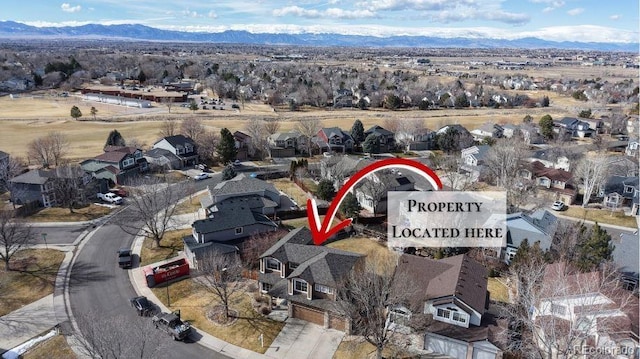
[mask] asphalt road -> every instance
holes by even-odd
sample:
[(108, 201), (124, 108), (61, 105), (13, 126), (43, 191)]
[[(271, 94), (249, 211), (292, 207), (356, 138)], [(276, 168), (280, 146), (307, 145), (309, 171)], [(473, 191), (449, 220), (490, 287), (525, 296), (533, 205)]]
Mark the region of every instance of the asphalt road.
[(83, 231), (90, 227), (88, 225), (67, 225), (63, 226), (36, 226), (32, 227), (34, 234), (34, 238), (29, 244), (45, 244), (42, 234), (46, 234), (46, 243), (50, 245), (71, 245)]
[[(129, 304), (129, 299), (135, 296), (135, 292), (129, 278), (127, 271), (118, 267), (115, 254), (118, 248), (125, 247), (131, 247), (134, 236), (123, 231), (120, 227), (107, 222), (92, 233), (78, 254), (72, 268), (69, 286), (70, 304), (74, 317), (86, 313), (97, 313), (108, 316), (126, 316), (130, 321), (151, 319), (138, 317)], [(204, 358), (225, 359), (230, 358), (191, 341), (187, 342), (174, 342), (167, 336), (168, 348), (162, 352), (166, 358)], [(203, 189), (208, 185), (214, 185), (220, 181), (221, 175), (216, 173), (210, 179), (194, 182), (193, 187), (196, 191)], [(121, 330), (126, 331), (128, 326), (124, 324)], [(122, 210), (127, 212), (127, 207)]]

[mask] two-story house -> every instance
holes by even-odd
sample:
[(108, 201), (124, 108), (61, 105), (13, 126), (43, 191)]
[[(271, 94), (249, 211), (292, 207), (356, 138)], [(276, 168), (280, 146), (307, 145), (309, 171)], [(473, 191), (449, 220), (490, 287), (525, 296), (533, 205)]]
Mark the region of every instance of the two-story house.
[(575, 197), (576, 191), (571, 182), (572, 174), (562, 169), (546, 167), (541, 161), (534, 161), (529, 163), (525, 163), (517, 172), (519, 177), (534, 181), (537, 186), (557, 192), (555, 196), (556, 199), (561, 198), (567, 203), (571, 203)]
[(276, 132), (268, 137), (268, 142), (271, 152), (270, 156), (274, 158), (289, 157), (293, 157), (300, 153), (306, 153), (307, 147), (307, 137), (295, 131), (290, 132)]
[(544, 209), (540, 209), (531, 214), (527, 214), (522, 212), (508, 214), (506, 223), (507, 229), (507, 238), (506, 247), (498, 250), (497, 257), (503, 260), (506, 264), (510, 264), (522, 242), (526, 239), (531, 246), (534, 242), (539, 242), (540, 247), (544, 252), (550, 249), (557, 226), (558, 221), (556, 216)]
[(329, 128), (321, 128), (313, 139), (312, 139), (320, 150), (322, 152), (335, 152), (344, 153), (352, 151), (355, 143), (350, 134), (337, 127), (333, 127)]
[(134, 147), (124, 146), (105, 146), (103, 153), (93, 158), (82, 161), (80, 165), (84, 171), (92, 174), (95, 178), (108, 180), (114, 184), (124, 184), (129, 180), (149, 170), (147, 159), (143, 155), (142, 150)]
[(560, 153), (555, 149), (543, 149), (539, 150), (532, 151), (529, 155), (525, 160), (529, 162), (537, 161), (543, 164), (545, 167), (550, 168), (562, 169), (563, 170), (569, 172), (571, 171), (571, 162), (568, 156), (564, 154)]
[(369, 129), (364, 132), (365, 138), (371, 135), (375, 136), (378, 141), (379, 145), (379, 152), (393, 152), (396, 148), (396, 142), (394, 137), (394, 133), (385, 129), (381, 126), (375, 125)]
[(603, 185), (599, 188), (598, 197), (603, 197), (603, 205), (606, 207), (615, 209), (625, 207), (632, 207), (635, 198), (638, 198), (640, 194), (640, 184), (638, 176), (620, 176), (614, 175), (608, 177)]
[(330, 180), (333, 182), (334, 188), (340, 188), (348, 178), (363, 168), (375, 162), (376, 161), (368, 157), (364, 158), (358, 156), (346, 155), (334, 156), (327, 158), (323, 158), (320, 164), (320, 173), (322, 178)]
[(638, 301), (637, 297), (621, 289), (616, 281), (608, 279), (603, 272), (579, 272), (563, 262), (557, 262), (546, 266), (535, 307), (531, 308), (531, 317), (534, 329), (538, 337), (536, 342), (541, 351), (548, 353), (553, 357), (558, 357), (570, 350), (577, 348), (584, 357), (593, 357), (587, 353), (610, 353), (617, 358), (636, 358), (638, 349)]
[[(8, 181), (11, 193), (11, 201), (18, 205), (22, 205), (34, 202), (43, 207), (53, 207), (59, 205), (59, 201), (56, 197), (56, 181), (64, 176), (69, 176), (65, 173), (59, 173), (55, 170), (34, 169), (12, 178)], [(78, 177), (75, 183), (85, 189), (89, 188), (92, 182), (92, 175), (86, 172), (80, 171), (82, 173), (75, 173)], [(78, 195), (82, 198), (78, 198), (78, 202), (85, 202), (89, 196), (93, 195), (93, 193), (85, 193), (85, 191), (78, 191)]]
[(554, 120), (554, 131), (561, 134), (567, 134), (573, 137), (580, 137), (578, 138), (590, 137), (594, 134), (595, 130), (591, 129), (589, 123), (576, 118), (568, 117), (564, 117), (559, 120)]
[(236, 159), (241, 160), (245, 160), (254, 155), (257, 149), (254, 148), (251, 136), (243, 132), (239, 131), (235, 131), (233, 134), (235, 145), (237, 152)]
[(390, 191), (414, 191), (414, 179), (394, 170), (391, 171), (379, 171), (372, 174), (365, 180), (357, 185), (354, 191), (359, 204), (364, 209), (374, 214), (387, 213), (387, 193)]
[[(190, 138), (183, 135), (166, 136), (152, 145), (152, 150), (148, 152), (155, 150), (164, 150), (159, 152), (172, 154), (168, 158), (171, 164), (171, 169), (181, 169), (185, 167), (194, 166), (198, 163), (198, 157), (197, 147), (194, 141)], [(174, 161), (177, 156), (178, 161)]]
[(364, 260), (363, 255), (322, 246), (314, 245), (310, 230), (302, 226), (290, 232), (260, 256), (259, 288), (261, 292), (273, 298), (279, 298), (288, 300), (288, 309), (290, 317), (302, 319), (325, 327), (350, 332), (350, 324), (348, 320), (336, 313), (336, 302), (340, 283), (354, 270), (361, 266)]
[[(488, 312), (490, 295), (487, 289), (487, 269), (466, 254), (458, 255), (438, 260), (417, 256), (404, 254), (399, 258), (394, 277), (394, 289), (408, 294), (407, 305), (389, 308), (389, 320), (390, 328), (405, 326), (413, 316), (419, 313), (428, 315), (434, 320), (426, 323), (424, 337), (424, 349), (434, 353), (460, 359), (473, 358), (501, 358), (502, 351), (493, 344), (498, 331)], [(410, 289), (406, 284), (411, 283)]]
[(473, 137), (475, 141), (481, 141), (487, 138), (499, 138), (503, 137), (504, 130), (501, 125), (489, 123), (485, 123), (479, 127), (470, 131), (470, 132)]
[(476, 146), (472, 146), (461, 150), (461, 158), (462, 162), (460, 166), (460, 171), (467, 173), (472, 180), (477, 180), (483, 177), (486, 171), (485, 159), (490, 148), (490, 145), (478, 145)]

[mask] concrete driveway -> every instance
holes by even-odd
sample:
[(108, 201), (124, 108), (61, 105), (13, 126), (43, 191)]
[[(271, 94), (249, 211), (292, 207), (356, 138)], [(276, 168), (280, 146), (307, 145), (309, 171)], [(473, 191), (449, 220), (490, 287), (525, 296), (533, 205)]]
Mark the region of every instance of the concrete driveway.
[(288, 359), (321, 359), (332, 358), (335, 352), (346, 333), (332, 329), (326, 329), (316, 324), (293, 318), (288, 318), (284, 327), (268, 349), (264, 355), (269, 358)]

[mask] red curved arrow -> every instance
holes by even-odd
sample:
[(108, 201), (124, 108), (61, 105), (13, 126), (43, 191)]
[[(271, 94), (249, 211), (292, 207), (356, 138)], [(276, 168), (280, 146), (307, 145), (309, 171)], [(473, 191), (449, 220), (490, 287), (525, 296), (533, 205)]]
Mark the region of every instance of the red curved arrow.
[(351, 224), (353, 219), (349, 218), (344, 220), (332, 228), (329, 228), (344, 197), (354, 188), (356, 184), (369, 174), (381, 170), (389, 168), (403, 168), (418, 173), (427, 179), (436, 190), (442, 190), (442, 183), (438, 176), (430, 168), (423, 164), (413, 160), (396, 158), (378, 161), (364, 168), (349, 178), (349, 179), (340, 189), (331, 203), (322, 224), (320, 222), (315, 199), (311, 198), (307, 200), (307, 212), (309, 225), (312, 233), (314, 244), (319, 245), (345, 227)]

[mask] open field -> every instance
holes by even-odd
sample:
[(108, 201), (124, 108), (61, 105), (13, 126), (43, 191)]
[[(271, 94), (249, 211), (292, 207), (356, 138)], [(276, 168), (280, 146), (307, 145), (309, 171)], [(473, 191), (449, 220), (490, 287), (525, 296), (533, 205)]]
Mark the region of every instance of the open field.
[[(427, 128), (436, 129), (447, 124), (460, 124), (472, 129), (490, 121), (501, 123), (519, 123), (527, 114), (536, 119), (548, 113), (555, 117), (574, 115), (574, 110), (579, 104), (574, 104), (571, 98), (561, 105), (557, 95), (549, 93), (552, 103), (550, 108), (482, 109), (457, 109), (427, 111), (409, 110), (388, 111), (384, 110), (330, 109), (320, 110), (304, 108), (300, 111), (276, 111), (270, 106), (259, 103), (247, 103), (242, 111), (223, 110), (200, 110), (193, 113), (187, 109), (174, 106), (169, 114), (167, 107), (160, 104), (150, 109), (135, 109), (117, 106), (85, 102), (72, 97), (63, 99), (35, 98), (24, 98), (12, 99), (7, 96), (0, 98), (0, 120), (3, 126), (0, 136), (2, 150), (14, 156), (26, 157), (28, 143), (53, 131), (64, 133), (70, 142), (67, 157), (75, 161), (100, 154), (109, 132), (115, 128), (122, 134), (125, 140), (135, 139), (145, 148), (149, 148), (157, 139), (164, 119), (181, 120), (187, 117), (198, 117), (208, 130), (218, 131), (225, 126), (232, 131), (244, 129), (248, 120), (253, 118), (268, 119), (280, 119), (282, 131), (295, 128), (297, 121), (313, 118), (319, 119), (324, 127), (339, 126), (348, 130), (356, 119), (360, 119), (366, 128), (383, 123), (385, 119), (397, 119), (404, 118), (423, 119)], [(79, 122), (70, 118), (69, 111), (74, 104), (79, 106), (84, 115)], [(88, 111), (94, 104), (98, 110), (97, 121), (93, 121)], [(539, 91), (534, 97), (543, 97), (543, 92)], [(558, 108), (554, 107), (554, 101), (558, 101)], [(571, 111), (567, 111), (564, 107), (569, 107)]]
[(60, 265), (64, 257), (64, 253), (60, 251), (51, 249), (26, 249), (19, 252), (11, 259), (10, 264), (11, 271), (5, 271), (3, 263), (0, 268), (0, 282), (2, 282), (2, 295), (0, 295), (0, 316), (2, 316), (53, 293), (55, 279)]

